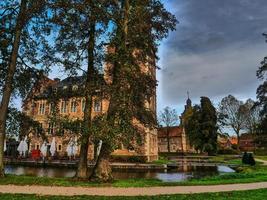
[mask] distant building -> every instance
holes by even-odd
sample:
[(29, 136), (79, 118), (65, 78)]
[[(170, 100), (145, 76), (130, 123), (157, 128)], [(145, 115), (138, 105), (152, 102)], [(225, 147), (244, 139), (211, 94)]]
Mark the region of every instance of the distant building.
[(240, 141), (239, 143), (241, 152), (242, 151), (254, 151), (256, 147), (256, 144), (255, 144), (253, 135), (248, 133), (245, 133), (241, 135), (240, 137)]
[[(173, 127), (169, 127), (169, 136), (170, 148), (170, 152), (187, 152), (187, 146), (185, 133), (183, 128), (179, 126), (175, 126)], [(158, 129), (158, 151), (163, 153), (164, 152), (168, 152), (168, 145), (167, 132), (167, 128), (165, 127), (163, 127)]]
[[(180, 125), (178, 126), (169, 127), (169, 138), (170, 148), (170, 152), (187, 153), (195, 152), (192, 146), (190, 145), (189, 140), (186, 134), (184, 126), (184, 119), (186, 114), (188, 110), (192, 109), (192, 103), (188, 95), (188, 98), (186, 102), (185, 109), (181, 116), (180, 117)], [(158, 130), (158, 148), (159, 153), (161, 153), (168, 152), (168, 142), (167, 131), (167, 127), (160, 127)]]
[(237, 143), (237, 139), (233, 137), (223, 136), (218, 136), (218, 144), (220, 149), (232, 149), (234, 144), (235, 146)]

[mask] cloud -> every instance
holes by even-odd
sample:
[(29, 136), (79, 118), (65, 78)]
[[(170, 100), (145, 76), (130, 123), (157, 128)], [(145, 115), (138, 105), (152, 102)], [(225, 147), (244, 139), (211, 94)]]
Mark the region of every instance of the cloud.
[(231, 93), (241, 99), (251, 98), (255, 98), (256, 87), (259, 83), (256, 77), (256, 71), (262, 58), (267, 54), (267, 47), (261, 34), (267, 30), (267, 18), (264, 16), (267, 9), (267, 2), (264, 0), (257, 0), (253, 1), (245, 0), (175, 0), (167, 2), (168, 8), (174, 12), (180, 22), (177, 27), (177, 31), (172, 33), (169, 38), (165, 41), (160, 50), (160, 65), (162, 69), (158, 74), (159, 83), (158, 104), (159, 110), (168, 105), (172, 105), (182, 110), (186, 95), (186, 91), (190, 91), (193, 101), (198, 104), (200, 96), (209, 96), (216, 104), (223, 97)]

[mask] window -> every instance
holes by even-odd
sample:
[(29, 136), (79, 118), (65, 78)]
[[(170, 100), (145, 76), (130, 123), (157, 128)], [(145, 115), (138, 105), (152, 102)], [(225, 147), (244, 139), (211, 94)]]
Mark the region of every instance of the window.
[(49, 123), (48, 126), (48, 134), (49, 134), (53, 135), (54, 133), (54, 123)]
[(52, 114), (55, 108), (54, 109), (54, 105), (55, 104), (51, 103), (49, 105), (49, 114)]
[(58, 151), (62, 151), (62, 146), (63, 145), (59, 144), (57, 150)]
[(72, 90), (75, 91), (79, 90), (78, 89), (78, 87), (79, 86), (76, 85), (72, 86)]
[(36, 144), (35, 146), (35, 150), (39, 150), (40, 148), (40, 144)]
[(84, 113), (85, 105), (85, 99), (82, 99), (82, 110)]
[(44, 115), (45, 113), (45, 102), (43, 101), (42, 100), (39, 104), (39, 110), (38, 114), (40, 115)]
[(61, 102), (61, 113), (67, 113), (67, 100), (66, 102), (65, 100)]
[(71, 103), (71, 112), (77, 112), (77, 104), (75, 100), (72, 100)]
[(94, 103), (94, 111), (96, 112), (100, 112), (102, 110), (101, 107), (101, 101), (99, 100), (95, 100)]

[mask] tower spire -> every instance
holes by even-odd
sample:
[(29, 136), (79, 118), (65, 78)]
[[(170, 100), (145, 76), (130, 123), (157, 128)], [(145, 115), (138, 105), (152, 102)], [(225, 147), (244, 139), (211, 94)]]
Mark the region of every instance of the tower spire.
[(188, 108), (192, 106), (192, 102), (190, 98), (190, 94), (188, 90), (187, 92), (187, 96), (188, 98), (186, 102), (186, 107)]

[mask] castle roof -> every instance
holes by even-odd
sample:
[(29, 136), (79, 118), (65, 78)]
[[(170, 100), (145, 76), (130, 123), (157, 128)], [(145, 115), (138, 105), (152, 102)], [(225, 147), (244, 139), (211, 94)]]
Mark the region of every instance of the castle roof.
[[(183, 132), (183, 128), (180, 126), (172, 126), (174, 127), (169, 127), (169, 136), (172, 137), (181, 137), (181, 136)], [(158, 137), (161, 138), (167, 137), (167, 127), (160, 127), (158, 130)]]

